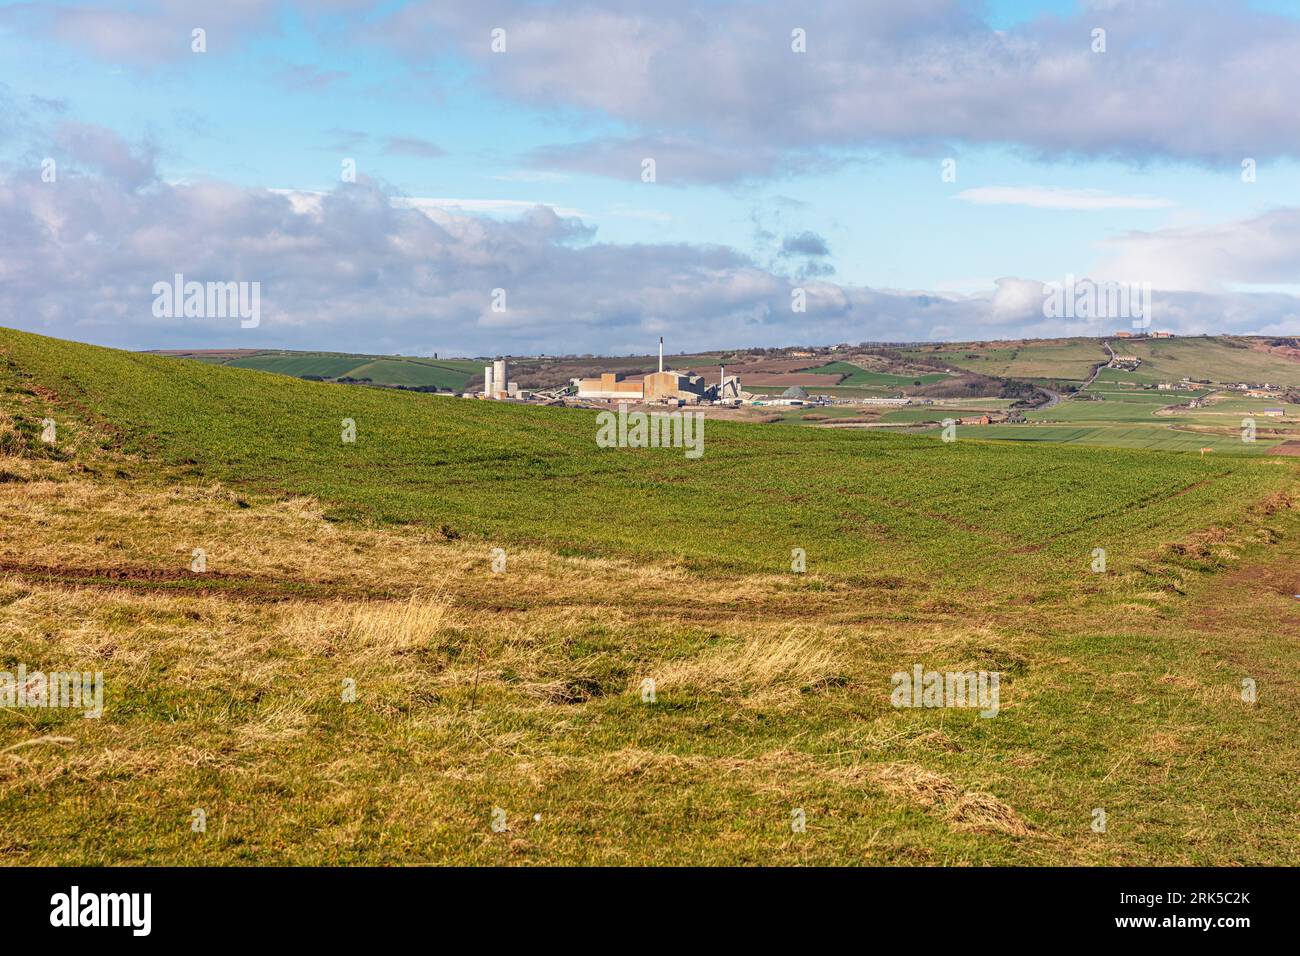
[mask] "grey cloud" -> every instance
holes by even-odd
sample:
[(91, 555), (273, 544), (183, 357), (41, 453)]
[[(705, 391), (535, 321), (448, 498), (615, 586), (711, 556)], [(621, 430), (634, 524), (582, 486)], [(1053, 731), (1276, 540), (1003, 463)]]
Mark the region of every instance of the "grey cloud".
[(786, 256), (803, 256), (824, 257), (830, 255), (829, 247), (825, 239), (816, 233), (809, 231), (805, 231), (796, 235), (788, 235), (782, 240), (781, 255)]
[[(660, 333), (682, 349), (817, 342), (1100, 333), (1113, 329), (1069, 326), (1042, 318), (1029, 280), (1000, 280), (997, 294), (963, 296), (845, 286), (810, 275), (798, 280), (776, 274), (729, 248), (715, 245), (601, 243), (588, 225), (539, 206), (509, 221), (401, 205), (393, 193), (366, 179), (323, 195), (293, 196), (217, 182), (128, 184), (132, 177), (70, 176), (50, 185), (28, 170), (0, 177), (0, 315), (31, 331), (129, 348), (231, 346), (372, 350), (380, 340), (396, 351), (448, 354), (646, 351)], [(1159, 322), (1181, 331), (1261, 331), (1294, 320), (1299, 300), (1288, 296), (1179, 294), (1158, 297)], [(236, 320), (154, 318), (151, 287), (179, 272), (196, 281), (260, 281), (263, 320), (257, 329), (240, 329)], [(807, 312), (791, 312), (791, 290), (797, 285), (807, 290)], [(492, 289), (507, 290), (507, 312), (492, 312)]]
[[(627, 177), (627, 156), (649, 138), (682, 150), (674, 159), (683, 180), (724, 182), (778, 174), (788, 156), (835, 158), (839, 152), (883, 149), (936, 152), (961, 144), (1008, 145), (1048, 158), (1114, 158), (1141, 163), (1157, 157), (1233, 166), (1243, 157), (1300, 156), (1300, 127), (1292, 121), (1292, 92), (1300, 86), (1300, 23), (1261, 11), (1202, 0), (1159, 0), (1093, 4), (1071, 17), (1041, 16), (1009, 30), (992, 30), (978, 15), (979, 5), (958, 0), (882, 0), (865, 6), (780, 0), (711, 3), (705, 15), (693, 0), (554, 5), (510, 0), (477, 0), (473, 4), (420, 3), (401, 8), (370, 33), (418, 63), (453, 51), (479, 66), (481, 81), (501, 94), (548, 109), (563, 106), (613, 118), (641, 130), (623, 139), (553, 147), (538, 154), (539, 163)], [(496, 25), (507, 30), (508, 54), (491, 54), (488, 37)], [(789, 38), (794, 27), (807, 31), (807, 53), (792, 53)], [(1091, 30), (1107, 29), (1107, 52), (1091, 52)]]
[(374, 0), (305, 0), (294, 5), (275, 0), (148, 0), (144, 2), (103, 5), (91, 3), (14, 3), (0, 8), (0, 24), (36, 36), (52, 39), (117, 64), (146, 68), (191, 57), (191, 31), (200, 27), (207, 32), (207, 55), (220, 55), (231, 52), (251, 38), (274, 28), (274, 15), (280, 7), (296, 6), (298, 14), (309, 26), (324, 17), (368, 13)]
[(75, 165), (100, 172), (131, 190), (137, 189), (155, 179), (154, 151), (151, 146), (132, 147), (114, 131), (98, 125), (75, 122), (63, 122), (54, 129), (52, 137), (56, 158), (61, 154), (72, 160)]
[(275, 0), (225, 0), (216, 4), (203, 0), (155, 0), (147, 4), (113, 7), (84, 4), (59, 5), (40, 3), (19, 3), (0, 9), (0, 23), (84, 50), (104, 60), (136, 66), (150, 66), (191, 56), (192, 30), (202, 27), (207, 33), (207, 56), (228, 52), (248, 37), (270, 27)]
[(390, 137), (386, 140), (384, 147), (385, 153), (397, 155), (405, 155), (426, 158), (437, 158), (445, 155), (445, 150), (431, 142), (420, 138), (408, 136)]
[(634, 182), (642, 181), (643, 162), (648, 159), (654, 160), (655, 184), (668, 186), (684, 186), (734, 181), (742, 178), (774, 176), (784, 168), (785, 158), (777, 149), (757, 148), (740, 155), (733, 149), (683, 137), (669, 136), (643, 136), (626, 138), (611, 137), (538, 148), (529, 157), (530, 165), (542, 168), (594, 174)]
[[(471, 64), (476, 82), (515, 101), (621, 123), (629, 132), (576, 144), (559, 143), (534, 155), (537, 165), (623, 177), (636, 177), (642, 155), (660, 158), (660, 183), (734, 183), (833, 166), (879, 150), (929, 153), (971, 145), (1000, 145), (1055, 159), (1102, 158), (1138, 162), (1166, 159), (1235, 166), (1243, 158), (1300, 157), (1300, 127), (1292, 120), (1294, 92), (1300, 85), (1300, 22), (1246, 6), (1202, 0), (1142, 0), (1086, 3), (1074, 16), (1043, 15), (1004, 31), (990, 28), (974, 0), (879, 0), (859, 5), (801, 0), (718, 0), (703, 7), (695, 0), (589, 0), (560, 4), (513, 0), (426, 0), (362, 15), (360, 0), (297, 5), (309, 27), (322, 17), (353, 14), (349, 36), (404, 55), (412, 68), (405, 81), (435, 87), (450, 57)], [(0, 24), (56, 39), (111, 60), (143, 66), (189, 56), (189, 31), (196, 25), (208, 29), (210, 52), (219, 53), (274, 27), (274, 0), (232, 0), (218, 5), (192, 0), (158, 0), (147, 7), (18, 4), (0, 8)], [(508, 53), (492, 54), (489, 33), (497, 26), (507, 31)], [(1107, 30), (1107, 51), (1092, 53), (1091, 30)], [(807, 53), (791, 51), (791, 30), (806, 30)], [(304, 74), (302, 83), (328, 83), (329, 74)]]

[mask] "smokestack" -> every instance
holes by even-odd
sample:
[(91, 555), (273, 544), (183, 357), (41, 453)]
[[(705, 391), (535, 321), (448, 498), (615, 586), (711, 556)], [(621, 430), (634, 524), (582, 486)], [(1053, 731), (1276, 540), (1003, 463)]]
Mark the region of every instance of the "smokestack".
[(494, 382), (496, 393), (506, 392), (508, 387), (506, 361), (503, 359), (494, 361)]
[(493, 397), (494, 387), (494, 365), (488, 365), (484, 367), (484, 397), (490, 398)]
[(659, 371), (661, 374), (664, 370), (663, 363), (663, 343), (664, 341), (662, 335), (659, 338)]

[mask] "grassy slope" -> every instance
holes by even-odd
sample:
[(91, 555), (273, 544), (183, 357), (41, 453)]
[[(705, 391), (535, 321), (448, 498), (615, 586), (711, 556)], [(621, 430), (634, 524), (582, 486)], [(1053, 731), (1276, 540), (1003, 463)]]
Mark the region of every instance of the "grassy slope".
[(913, 350), (924, 356), (939, 359), (955, 367), (997, 377), (1078, 381), (1086, 379), (1095, 364), (1105, 362), (1108, 358), (1099, 339), (1063, 339), (1057, 340), (941, 346), (938, 350), (924, 347)]
[(1276, 384), (1300, 385), (1300, 362), (1245, 347), (1240, 340), (1223, 337), (1183, 338), (1111, 342), (1118, 352), (1134, 354), (1144, 360), (1136, 374), (1152, 380), (1179, 381), (1184, 375), (1194, 379), (1209, 377), (1218, 382), (1270, 382)]
[(460, 362), (459, 366), (422, 360), (410, 360), (378, 359), (357, 366), (348, 374), (355, 378), (369, 378), (378, 383), (396, 385), (429, 386), (460, 391), (477, 375), (482, 375), (482, 367), (475, 364), (473, 368), (464, 367), (465, 363)]
[(221, 363), (231, 367), (253, 369), (296, 376), (316, 375), (334, 378), (344, 377), (369, 378), (377, 384), (392, 385), (432, 386), (460, 390), (483, 370), (479, 363), (467, 360), (436, 360), (419, 358), (352, 355), (326, 353), (282, 354), (268, 353), (234, 359)]
[[(1249, 381), (1300, 385), (1300, 362), (1246, 347), (1243, 340), (1225, 337), (1132, 340), (1114, 338), (1108, 339), (1117, 353), (1138, 355), (1144, 362), (1135, 373), (1122, 373), (1128, 380), (1146, 383), (1208, 377), (1221, 382)], [(1086, 379), (1093, 365), (1109, 360), (1101, 339), (1065, 339), (1041, 341), (981, 343), (915, 349), (921, 354), (948, 362), (955, 367), (1002, 377), (1080, 381)]]
[[(1111, 546), (1117, 559), (1139, 555), (1157, 539), (1193, 529), (1278, 486), (1283, 475), (1245, 460), (1204, 461), (1129, 453), (942, 443), (923, 437), (800, 430), (796, 432), (710, 421), (704, 457), (690, 461), (678, 450), (598, 449), (594, 414), (579, 410), (516, 407), (334, 386), (95, 348), (6, 332), (0, 342), (39, 381), (125, 430), (126, 447), (258, 488), (284, 487), (332, 502), (338, 514), (449, 526), (457, 531), (598, 553), (630, 553), (774, 571), (787, 565), (791, 547), (802, 547), (823, 566), (868, 575), (916, 574), (986, 586), (979, 568), (995, 565), (1023, 581), (1047, 581), (1097, 546)], [(340, 422), (349, 417), (358, 425), (355, 445), (340, 442)]]
[[(0, 331), (0, 441), (0, 650), (7, 665), (104, 669), (109, 701), (100, 721), (61, 711), (0, 711), (0, 861), (31, 863), (530, 863), (1292, 863), (1296, 857), (1297, 746), (1300, 513), (1275, 496), (1264, 509), (1250, 503), (1296, 479), (1293, 464), (992, 445), (711, 425), (703, 460), (592, 452), (590, 417), (328, 386), (115, 353)], [(936, 669), (991, 669), (1003, 673), (1002, 714), (890, 708), (889, 674), (917, 662)], [(486, 528), (502, 520), (500, 539), (445, 541), (426, 524), (446, 517)], [(965, 587), (900, 575), (894, 559), (966, 568)], [(421, 523), (377, 526), (327, 520), (322, 510), (345, 507)], [(371, 447), (336, 445), (335, 421), (349, 405)], [(809, 573), (788, 574), (789, 521), (808, 543)], [(1108, 574), (1088, 574), (1085, 541), (1113, 549)], [(61, 422), (57, 450), (36, 442), (34, 423), (51, 413)], [(195, 545), (210, 552), (209, 576), (183, 573)], [(690, 568), (645, 559), (640, 547), (691, 556)], [(481, 480), (500, 451), (504, 476), (463, 491), (467, 474)], [(508, 571), (489, 571), (489, 543), (509, 547)], [(574, 558), (518, 543), (532, 538), (563, 542)], [(1259, 706), (1239, 701), (1241, 677), (1258, 680)], [(507, 810), (509, 831), (490, 832), (491, 808)], [(641, 703), (640, 681), (657, 679), (657, 703)], [(807, 811), (808, 833), (790, 832), (793, 807)], [(124, 427), (125, 457), (99, 417)], [(340, 702), (342, 679), (357, 680), (357, 703)], [(1107, 833), (1090, 830), (1095, 807), (1108, 811)], [(622, 543), (633, 560), (591, 558)], [(207, 833), (190, 830), (196, 807), (208, 812)], [(549, 515), (540, 499), (561, 499), (572, 511)], [(323, 505), (278, 493), (318, 490)], [(493, 497), (519, 510), (498, 516)]]
[(804, 371), (822, 374), (836, 374), (845, 376), (838, 384), (842, 386), (875, 386), (898, 387), (910, 386), (916, 383), (927, 384), (945, 380), (949, 377), (942, 373), (919, 373), (913, 376), (907, 376), (868, 370), (847, 362), (837, 361), (817, 368), (810, 368)]
[(299, 355), (263, 354), (232, 359), (221, 363), (230, 367), (252, 369), (295, 376), (310, 375), (337, 377), (347, 375), (364, 360), (357, 356), (323, 355), (310, 354)]

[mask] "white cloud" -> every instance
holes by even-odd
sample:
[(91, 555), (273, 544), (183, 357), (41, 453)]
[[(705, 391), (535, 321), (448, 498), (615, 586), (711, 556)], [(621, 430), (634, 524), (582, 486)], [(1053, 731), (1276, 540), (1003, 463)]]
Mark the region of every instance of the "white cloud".
[[(541, 201), (424, 197), (393, 197), (390, 202), (394, 208), (414, 209), (427, 214), (450, 211), (499, 216), (516, 216), (540, 206), (552, 209), (557, 215), (572, 218), (590, 218), (587, 214), (577, 209)], [(315, 213), (320, 211), (322, 198), (329, 194), (321, 191), (284, 189), (272, 189), (268, 192), (286, 196), (293, 206), (295, 213)]]
[[(398, 51), (416, 68), (427, 68), (452, 52), (478, 67), (477, 80), (493, 93), (549, 111), (574, 110), (624, 124), (619, 134), (534, 150), (534, 165), (634, 179), (642, 156), (660, 158), (660, 183), (731, 183), (871, 154), (880, 148), (945, 155), (957, 144), (1010, 146), (1057, 159), (1095, 158), (1142, 162), (1154, 158), (1236, 166), (1243, 157), (1300, 156), (1300, 125), (1293, 122), (1292, 92), (1300, 86), (1300, 23), (1241, 4), (1225, 5), (1214, 0), (1136, 0), (1106, 7), (1103, 16), (1110, 40), (1105, 54), (1093, 54), (1089, 41), (1100, 10), (1094, 6), (1066, 15), (1042, 14), (1006, 30), (993, 30), (970, 0), (875, 0), (868, 4), (807, 3), (802, 0), (716, 0), (702, 16), (698, 0), (542, 3), (526, 0), (424, 1), (402, 5), (369, 26), (364, 36)], [(486, 24), (509, 24), (509, 56), (493, 56), (483, 34)], [(806, 29), (807, 53), (790, 49), (791, 25)]]
[(591, 218), (581, 210), (542, 201), (495, 199), (438, 198), (428, 197), (401, 197), (393, 199), (393, 204), (400, 208), (411, 208), (426, 212), (431, 209), (450, 210), (501, 216), (508, 215), (517, 215), (538, 206), (542, 206), (552, 209), (560, 216), (578, 218)]
[[(511, 215), (468, 215), (463, 201), (396, 198), (365, 180), (320, 193), (250, 189), (222, 182), (166, 183), (153, 175), (146, 155), (140, 175), (79, 174), (62, 177), (54, 189), (29, 167), (0, 177), (0, 315), (30, 331), (128, 348), (230, 346), (373, 350), (377, 341), (404, 353), (432, 347), (450, 354), (610, 352), (650, 346), (661, 332), (681, 349), (871, 340), (903, 341), (1107, 333), (1113, 323), (1065, 324), (1044, 318), (1036, 280), (1005, 276), (978, 294), (883, 290), (782, 276), (728, 247), (698, 243), (595, 243), (594, 228), (540, 204)], [(1300, 265), (1300, 210), (1281, 210), (1255, 221), (1208, 230), (1127, 237), (1131, 246), (1175, 257), (1184, 254), (1226, 279), (1259, 278)], [(1156, 292), (1160, 326), (1182, 332), (1293, 329), (1300, 300), (1287, 294)], [(152, 285), (180, 273), (195, 281), (260, 281), (263, 322), (250, 331), (222, 319), (161, 319), (152, 315)], [(1267, 266), (1234, 270), (1260, 246), (1275, 252)], [(791, 313), (791, 288), (797, 283), (807, 290), (807, 312)], [(1233, 237), (1229, 262), (1214, 263), (1215, 238)], [(492, 289), (507, 289), (507, 313), (492, 312)], [(92, 151), (104, 145), (92, 136), (78, 145)]]
[(1262, 292), (1275, 285), (1294, 283), (1300, 272), (1300, 208), (1281, 208), (1250, 218), (1206, 226), (1183, 227), (1152, 231), (1136, 231), (1102, 242), (1105, 257), (1096, 271), (1099, 276), (1121, 280), (1149, 282), (1159, 288), (1208, 291), (1255, 286)]

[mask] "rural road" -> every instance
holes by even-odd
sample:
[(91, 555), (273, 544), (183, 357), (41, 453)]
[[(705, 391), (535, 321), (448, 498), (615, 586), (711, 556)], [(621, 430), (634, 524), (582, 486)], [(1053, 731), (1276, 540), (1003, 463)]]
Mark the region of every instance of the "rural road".
[(1036, 386), (1037, 390), (1042, 393), (1047, 395), (1049, 399), (1046, 403), (1037, 407), (1034, 411), (1039, 411), (1051, 408), (1061, 403), (1064, 399), (1061, 394), (1046, 388), (1040, 386)]
[[(1094, 382), (1103, 368), (1108, 366), (1115, 356), (1115, 352), (1108, 342), (1104, 340), (1103, 344), (1110, 356), (1110, 360), (1105, 363), (1099, 363), (1094, 366), (1090, 376), (1074, 394), (1084, 391)], [(1049, 394), (1050, 399), (1046, 404), (1039, 406), (1038, 410), (1051, 408), (1068, 398), (1045, 388), (1039, 387), (1039, 391)]]
[(1079, 392), (1087, 389), (1095, 380), (1099, 374), (1102, 368), (1106, 367), (1115, 357), (1115, 353), (1109, 342), (1104, 340), (1103, 344), (1109, 354), (1110, 358), (1107, 363), (1099, 363), (1094, 367), (1091, 375), (1085, 383), (1080, 387)]

